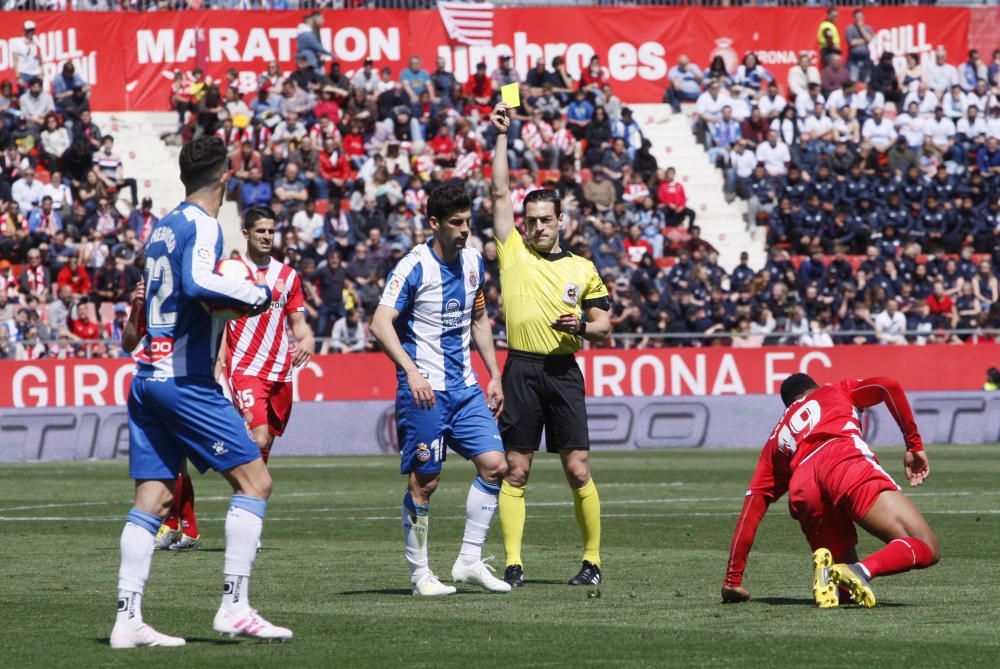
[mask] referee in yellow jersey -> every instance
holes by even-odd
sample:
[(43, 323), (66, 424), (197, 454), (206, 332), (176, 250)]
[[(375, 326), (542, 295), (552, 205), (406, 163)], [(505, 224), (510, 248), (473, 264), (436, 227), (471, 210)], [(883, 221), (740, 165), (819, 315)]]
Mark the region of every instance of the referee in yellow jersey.
[(544, 427), (547, 451), (558, 452), (573, 495), (576, 519), (583, 539), (583, 564), (569, 585), (598, 585), (601, 581), (600, 556), (600, 501), (588, 464), (589, 441), (584, 380), (574, 358), (582, 339), (597, 343), (606, 341), (611, 333), (609, 294), (592, 262), (563, 250), (559, 240), (563, 219), (558, 192), (538, 189), (529, 193), (524, 200), (526, 242), (514, 227), (514, 213), (509, 191), (507, 130), (510, 124), (507, 104), (496, 105), (490, 119), (498, 134), (493, 161), (494, 232), (498, 250), (502, 297), (510, 351), (501, 377), (506, 403), (499, 420), (509, 471), (500, 489), (499, 508), (507, 567), (503, 578), (514, 588), (525, 584), (521, 550), (525, 519), (525, 492), (534, 452), (538, 451)]

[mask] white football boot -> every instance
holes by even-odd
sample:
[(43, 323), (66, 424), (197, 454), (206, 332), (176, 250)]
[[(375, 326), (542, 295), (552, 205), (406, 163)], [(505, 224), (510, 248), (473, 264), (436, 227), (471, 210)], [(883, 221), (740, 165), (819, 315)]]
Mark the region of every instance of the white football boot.
[(293, 632), (289, 629), (272, 624), (257, 613), (256, 609), (248, 609), (239, 613), (230, 613), (220, 608), (214, 617), (213, 628), (216, 632), (233, 637), (240, 636), (268, 641), (287, 641), (293, 637)]
[(442, 584), (436, 576), (429, 571), (412, 585), (412, 589), (413, 595), (426, 596), (442, 596), (454, 594), (457, 590), (455, 587)]
[(512, 591), (511, 585), (495, 576), (495, 570), (492, 565), (486, 563), (494, 558), (491, 556), (483, 560), (478, 560), (470, 564), (463, 562), (461, 556), (457, 559), (452, 568), (452, 577), (454, 583), (466, 583), (480, 586), (491, 592), (504, 593)]
[(148, 624), (144, 624), (137, 628), (115, 624), (110, 637), (110, 646), (114, 649), (123, 649), (147, 646), (154, 647), (175, 647), (187, 645), (185, 639), (166, 635), (157, 631)]

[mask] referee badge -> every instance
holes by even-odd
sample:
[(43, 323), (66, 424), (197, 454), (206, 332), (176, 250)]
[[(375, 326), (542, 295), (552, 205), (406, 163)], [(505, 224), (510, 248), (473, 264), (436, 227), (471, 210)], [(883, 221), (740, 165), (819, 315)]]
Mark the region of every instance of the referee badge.
[(580, 295), (580, 285), (573, 283), (566, 283), (562, 297), (562, 302), (573, 305), (577, 305)]

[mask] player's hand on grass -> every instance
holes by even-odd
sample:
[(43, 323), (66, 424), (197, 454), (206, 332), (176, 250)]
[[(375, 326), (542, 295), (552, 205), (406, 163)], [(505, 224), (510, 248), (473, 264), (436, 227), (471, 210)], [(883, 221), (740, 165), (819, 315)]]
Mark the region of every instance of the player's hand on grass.
[(563, 314), (549, 324), (555, 330), (573, 335), (579, 334), (580, 326), (580, 320), (577, 316), (570, 314)]
[(494, 108), (490, 115), (490, 121), (496, 131), (500, 134), (506, 134), (509, 129), (511, 121), (508, 111), (511, 108), (505, 103), (499, 102)]
[(742, 587), (723, 586), (721, 591), (722, 603), (726, 604), (731, 603), (740, 603), (748, 601), (750, 598), (750, 593), (746, 588)]
[(417, 407), (423, 409), (429, 409), (434, 407), (436, 402), (435, 394), (429, 382), (422, 376), (417, 369), (407, 373), (407, 381)]
[(915, 451), (907, 450), (904, 454), (904, 471), (911, 487), (916, 487), (922, 484), (929, 475), (930, 471), (929, 460), (925, 450)]
[(501, 379), (500, 377), (493, 377), (487, 387), (487, 398), (488, 404), (492, 412), (494, 418), (496, 418), (501, 414), (504, 403), (504, 398)]

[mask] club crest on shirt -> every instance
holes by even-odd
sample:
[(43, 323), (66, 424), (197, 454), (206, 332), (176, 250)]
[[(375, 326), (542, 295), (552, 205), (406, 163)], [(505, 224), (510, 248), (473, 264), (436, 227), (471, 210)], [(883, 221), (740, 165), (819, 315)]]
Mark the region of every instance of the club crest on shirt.
[(475, 289), (478, 285), (479, 281), (478, 276), (474, 271), (470, 271), (469, 276), (469, 284), (471, 288)]
[(416, 458), (421, 462), (427, 462), (430, 458), (431, 454), (428, 445), (424, 443), (419, 443), (417, 449)]
[(580, 285), (573, 283), (566, 283), (562, 297), (562, 302), (573, 305), (577, 305), (580, 295)]

